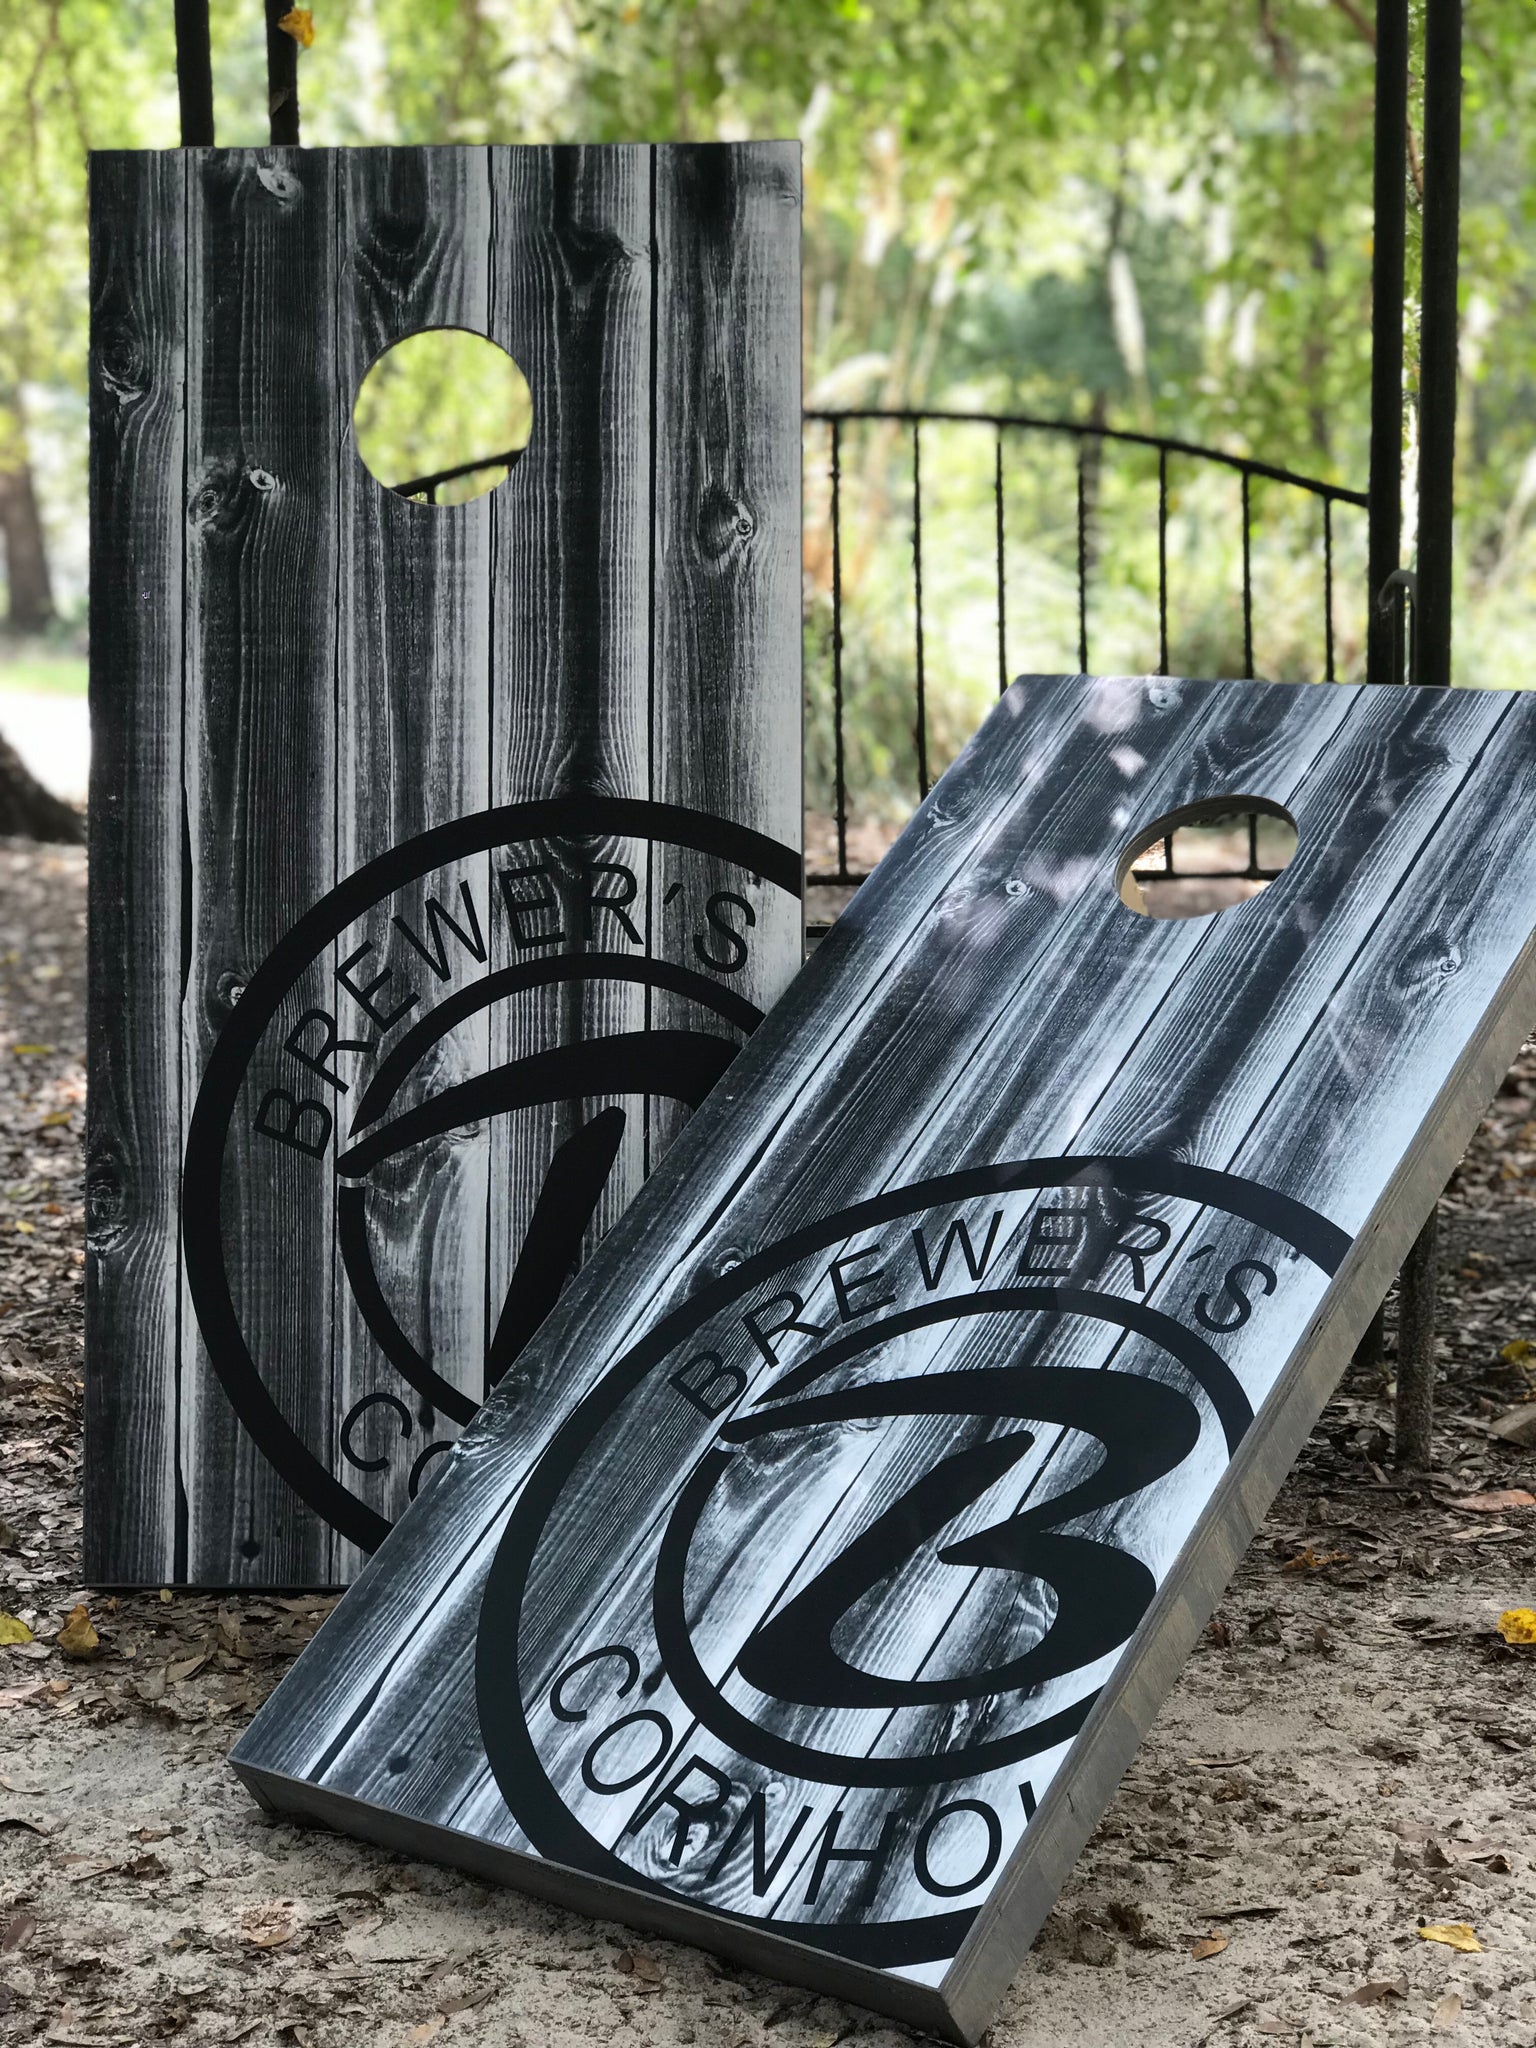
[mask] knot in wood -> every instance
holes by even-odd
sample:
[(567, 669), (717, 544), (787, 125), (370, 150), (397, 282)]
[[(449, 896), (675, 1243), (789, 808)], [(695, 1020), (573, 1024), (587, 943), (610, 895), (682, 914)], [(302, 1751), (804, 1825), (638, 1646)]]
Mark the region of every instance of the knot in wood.
[(126, 1203), (119, 1163), (110, 1152), (102, 1152), (91, 1159), (87, 1169), (85, 1191), (87, 1247), (98, 1253), (108, 1250), (121, 1234), (125, 1220)]
[(1429, 994), (1437, 985), (1450, 980), (1459, 972), (1463, 963), (1461, 948), (1448, 933), (1431, 931), (1423, 935), (1405, 950), (1399, 960), (1394, 978), (1399, 989)]
[(98, 379), (101, 387), (121, 407), (142, 398), (145, 387), (145, 357), (138, 332), (131, 323), (124, 322), (108, 329), (97, 342)]
[(259, 166), (256, 175), (261, 186), (280, 203), (286, 205), (292, 204), (299, 196), (302, 188), (297, 177), (288, 171), (264, 166)]
[(233, 529), (239, 525), (241, 508), (244, 496), (239, 487), (244, 477), (239, 465), (226, 461), (215, 461), (206, 467), (193, 485), (188, 504), (188, 519), (194, 530), (203, 533)]
[(701, 550), (708, 557), (720, 559), (752, 538), (756, 531), (756, 519), (748, 506), (717, 483), (706, 488), (700, 507), (698, 529)]

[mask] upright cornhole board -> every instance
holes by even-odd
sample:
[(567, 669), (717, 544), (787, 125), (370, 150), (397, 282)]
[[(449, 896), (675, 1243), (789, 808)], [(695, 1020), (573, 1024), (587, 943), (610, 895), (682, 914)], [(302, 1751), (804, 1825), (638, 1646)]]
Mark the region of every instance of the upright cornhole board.
[[(217, 151), (97, 156), (92, 163), (92, 840), (86, 1571), (93, 1581), (296, 1586), (344, 1582), (429, 1477), (494, 1380), (801, 961), (798, 148), (764, 146)], [(384, 489), (354, 452), (352, 406), (370, 363), (404, 335), (442, 325), (474, 330), (509, 350), (532, 387), (532, 440), (501, 487), (467, 505), (430, 507)]]
[[(236, 1767), (264, 1801), (608, 1915), (677, 1934), (966, 2041), (978, 2036), (1536, 1010), (1536, 697), (1057, 676), (1016, 683), (928, 801), (235, 1751)], [(1119, 900), (1116, 867), (1166, 816), (1219, 797), (1267, 801), (1294, 815), (1300, 846), (1280, 880), (1240, 908), (1186, 922), (1145, 920)]]

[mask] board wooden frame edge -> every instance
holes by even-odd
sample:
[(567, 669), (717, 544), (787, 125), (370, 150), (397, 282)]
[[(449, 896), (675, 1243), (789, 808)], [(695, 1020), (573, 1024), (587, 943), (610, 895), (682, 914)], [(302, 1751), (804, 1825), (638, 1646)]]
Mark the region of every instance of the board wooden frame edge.
[(1266, 1398), (1274, 1419), (1265, 1431), (1252, 1431), (1224, 1473), (1148, 1613), (1146, 1640), (1137, 1655), (1109, 1681), (1078, 1738), (1071, 1771), (1058, 1771), (1018, 1849), (979, 1913), (940, 1987), (960, 2040), (974, 2045), (987, 2027), (1233, 1574), (1349, 1363), (1351, 1356), (1536, 1019), (1536, 942), (1533, 935), (1501, 985), (1480, 1033), (1469, 1041), (1354, 1243), (1342, 1268)]

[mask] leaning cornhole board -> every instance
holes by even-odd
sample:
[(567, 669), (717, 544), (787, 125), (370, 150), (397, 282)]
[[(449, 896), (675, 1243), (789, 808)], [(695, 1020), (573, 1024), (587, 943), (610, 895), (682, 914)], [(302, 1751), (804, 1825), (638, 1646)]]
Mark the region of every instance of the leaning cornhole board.
[[(519, 1360), (450, 1458), (234, 1750), (235, 1766), (264, 1802), (716, 1950), (967, 2041), (980, 2033), (1536, 1010), (1536, 697), (1055, 676), (1014, 684)], [(1219, 798), (1281, 807), (1300, 829), (1295, 858), (1267, 892), (1224, 913), (1178, 922), (1141, 918), (1117, 894), (1117, 872), (1171, 817)]]
[[(799, 162), (795, 144), (745, 146), (219, 151), (93, 158), (91, 1055), (85, 1559), (92, 1581), (289, 1586), (343, 1583), (429, 1476), (567, 1276), (621, 1209), (801, 960)], [(404, 335), (446, 325), (484, 333), (511, 353), (532, 387), (532, 439), (499, 489), (452, 508), (407, 502), (368, 473), (353, 448), (352, 405), (369, 364)]]
[[(1536, 1010), (1536, 697), (1051, 675), (1014, 684), (609, 1237), (232, 1755), (262, 1801), (630, 1923), (662, 1930), (968, 2041), (980, 2033)], [(1299, 850), (1266, 894), (1206, 919), (1153, 923), (1119, 901), (1115, 870), (1178, 813), (1214, 799), (1267, 803), (1295, 817)]]

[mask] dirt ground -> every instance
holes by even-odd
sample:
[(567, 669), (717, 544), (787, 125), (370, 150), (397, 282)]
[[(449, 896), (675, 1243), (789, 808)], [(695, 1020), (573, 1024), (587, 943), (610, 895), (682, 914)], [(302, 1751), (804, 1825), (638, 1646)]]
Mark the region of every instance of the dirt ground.
[[(1494, 1625), (1502, 1609), (1536, 1605), (1536, 1509), (1471, 1504), (1479, 1494), (1531, 1484), (1536, 1458), (1492, 1433), (1497, 1418), (1536, 1395), (1536, 1258), (1536, 1059), (1528, 1054), (1505, 1084), (1443, 1206), (1445, 1289), (1436, 1472), (1426, 1480), (1397, 1472), (1390, 1452), (1390, 1334), (1386, 1368), (1353, 1374), (1330, 1407), (1014, 1985), (991, 2034), (992, 2048), (1235, 2048), (1265, 2042), (1536, 2045), (1536, 1650), (1507, 1647)], [(0, 841), (0, 1609), (30, 1626), (36, 1640), (0, 1650), (0, 2041), (69, 2044), (239, 2041), (330, 2048), (619, 2041), (641, 2048), (889, 2048), (912, 2037), (855, 2009), (770, 1983), (702, 1956), (257, 1813), (223, 1761), (235, 1733), (329, 1608), (326, 1599), (97, 1598), (79, 1584), (84, 856)], [(1469, 1953), (1421, 1937), (1421, 1924), (1466, 1923), (1481, 1947)]]

